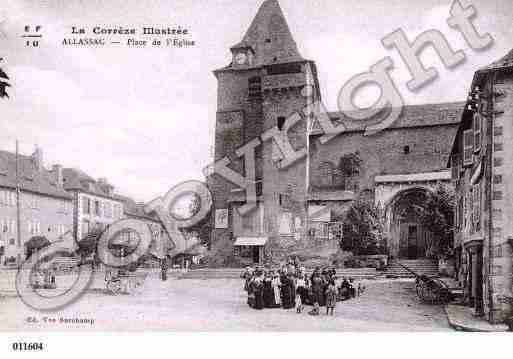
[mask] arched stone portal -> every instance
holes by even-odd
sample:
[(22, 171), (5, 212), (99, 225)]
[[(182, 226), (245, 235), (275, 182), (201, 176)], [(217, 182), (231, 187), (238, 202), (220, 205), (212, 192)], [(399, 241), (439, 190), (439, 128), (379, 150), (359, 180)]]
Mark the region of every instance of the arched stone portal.
[(425, 204), (426, 196), (440, 183), (450, 183), (450, 172), (444, 171), (440, 172), (418, 174), (379, 176), (375, 178), (376, 185), (375, 198), (376, 204), (381, 207), (385, 222), (385, 234), (388, 239), (389, 254), (394, 258), (416, 259), (430, 257), (437, 253), (437, 242), (432, 233), (420, 223), (419, 212)]
[(430, 190), (426, 188), (417, 187), (405, 190), (397, 194), (385, 208), (386, 218), (386, 228), (389, 240), (388, 244), (390, 253), (394, 258), (414, 259), (425, 258), (436, 252), (436, 242), (432, 234), (429, 229), (424, 227), (420, 221), (419, 215), (423, 208)]

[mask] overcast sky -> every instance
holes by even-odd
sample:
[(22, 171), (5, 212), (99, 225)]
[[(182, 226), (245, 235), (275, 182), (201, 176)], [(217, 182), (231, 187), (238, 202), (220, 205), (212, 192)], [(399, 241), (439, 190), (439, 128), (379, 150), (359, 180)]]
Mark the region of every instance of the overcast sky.
[[(36, 143), (43, 148), (47, 166), (57, 163), (82, 169), (94, 177), (107, 177), (121, 193), (130, 195), (140, 201), (146, 201), (164, 193), (180, 181), (203, 178), (201, 170), (210, 162), (216, 109), (216, 80), (211, 71), (230, 63), (229, 48), (241, 40), (263, 0), (253, 0), (0, 0), (0, 57), (5, 57), (1, 65), (12, 78), (11, 100), (0, 101), (0, 149), (13, 150), (16, 137), (20, 140), (22, 153), (30, 154)], [(349, 78), (368, 69), (385, 56), (392, 56), (396, 67), (392, 75), (407, 103), (414, 104), (464, 100), (475, 70), (505, 55), (513, 46), (513, 7), (510, 0), (476, 0), (472, 2), (479, 12), (475, 25), (481, 33), (489, 32), (495, 40), (494, 46), (478, 54), (468, 48), (460, 34), (446, 25), (451, 4), (450, 0), (364, 0), (352, 1), (330, 0), (281, 0), (281, 5), (303, 56), (317, 62), (323, 96), (328, 109), (336, 110), (338, 91)], [(455, 49), (464, 49), (467, 59), (466, 63), (450, 71), (445, 70), (430, 48), (424, 52), (423, 60), (439, 69), (439, 79), (418, 93), (410, 93), (405, 86), (409, 76), (397, 53), (383, 48), (381, 38), (401, 27), (412, 39), (423, 31), (436, 28), (445, 34)], [(95, 49), (61, 46), (63, 38), (68, 37), (73, 25), (84, 26), (91, 30), (94, 25), (130, 27), (181, 25), (190, 29), (197, 46), (185, 49), (165, 48), (131, 49), (118, 45)], [(26, 48), (21, 37), (24, 25), (43, 25), (44, 38), (39, 49)], [(357, 99), (360, 105), (373, 103), (375, 93), (370, 89)]]

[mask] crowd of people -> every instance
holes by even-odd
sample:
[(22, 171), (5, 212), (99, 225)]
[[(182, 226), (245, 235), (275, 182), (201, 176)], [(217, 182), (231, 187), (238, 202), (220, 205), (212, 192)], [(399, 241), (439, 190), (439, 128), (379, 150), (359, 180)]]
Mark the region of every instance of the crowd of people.
[(278, 269), (266, 269), (262, 267), (249, 267), (240, 275), (244, 280), (244, 289), (248, 295), (248, 304), (252, 309), (261, 310), (267, 308), (277, 308), (290, 309), (295, 308), (298, 313), (302, 312), (305, 305), (314, 306), (309, 315), (320, 315), (320, 307), (326, 307), (326, 315), (334, 315), (337, 302), (347, 300), (361, 295), (365, 288), (359, 283), (355, 282), (353, 278), (346, 278), (338, 279), (334, 268), (316, 268), (311, 275), (307, 274), (306, 268), (298, 265), (297, 261), (291, 261), (287, 264), (282, 266)]

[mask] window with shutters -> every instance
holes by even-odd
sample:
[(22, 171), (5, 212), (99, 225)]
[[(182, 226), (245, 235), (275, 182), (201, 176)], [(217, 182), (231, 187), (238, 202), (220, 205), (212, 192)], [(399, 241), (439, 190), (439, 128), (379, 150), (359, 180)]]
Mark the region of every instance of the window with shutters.
[(473, 187), (473, 222), (475, 230), (475, 231), (479, 231), (481, 226), (480, 227), (481, 219), (481, 189), (479, 184)]
[(90, 199), (86, 197), (83, 197), (82, 202), (82, 213), (86, 214), (90, 214), (91, 212), (90, 203)]
[(473, 203), (473, 189), (471, 188), (467, 195), (468, 196), (467, 201), (467, 206), (468, 212), (467, 216), (468, 226), (472, 232), (473, 222), (473, 208), (474, 210)]
[(477, 152), (481, 150), (481, 144), (482, 122), (482, 118), (480, 114), (476, 113), (474, 116), (473, 122), (474, 134), (474, 151), (476, 151)]
[(319, 165), (318, 171), (319, 175), (319, 185), (322, 187), (329, 187), (333, 185), (334, 174), (335, 166), (333, 163), (329, 162), (324, 162)]
[(455, 207), (454, 216), (455, 229), (458, 230), (459, 226), (459, 205)]
[(452, 178), (453, 181), (457, 181), (460, 179), (461, 165), (461, 159), (459, 155), (454, 155), (451, 160), (451, 164)]
[(102, 215), (101, 210), (101, 202), (99, 201), (94, 201), (94, 214), (99, 217)]
[(467, 225), (467, 216), (468, 212), (467, 207), (467, 195), (466, 192), (462, 199), (463, 206), (462, 217), (462, 230), (465, 230)]
[(82, 236), (84, 236), (88, 234), (90, 229), (90, 225), (89, 221), (85, 220), (82, 222), (81, 228)]
[(463, 162), (464, 166), (472, 165), (473, 163), (474, 140), (474, 135), (473, 130), (466, 130), (465, 132), (464, 130), (463, 143)]
[(463, 226), (463, 219), (464, 215), (463, 208), (463, 198), (460, 198), (458, 206), (458, 219), (457, 224), (460, 231), (462, 230)]
[(474, 220), (473, 213), (474, 208), (473, 203), (473, 193), (472, 188), (466, 193), (465, 200), (465, 216), (464, 220), (465, 224), (465, 229), (468, 231), (472, 231), (473, 223)]

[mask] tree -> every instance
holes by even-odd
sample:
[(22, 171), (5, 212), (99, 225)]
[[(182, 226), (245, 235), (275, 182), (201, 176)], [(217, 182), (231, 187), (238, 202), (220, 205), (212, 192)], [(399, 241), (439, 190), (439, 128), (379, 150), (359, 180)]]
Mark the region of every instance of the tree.
[(439, 254), (446, 255), (451, 255), (453, 248), (454, 222), (454, 212), (456, 200), (454, 191), (450, 188), (442, 184), (436, 187), (434, 191), (428, 193), (422, 206), (415, 206), (414, 208), (419, 218), (421, 224), (432, 232), (439, 241)]
[(381, 254), (385, 252), (386, 242), (383, 233), (384, 228), (380, 209), (364, 199), (359, 199), (353, 203), (348, 211), (344, 220), (344, 230), (343, 239), (341, 243), (341, 249), (348, 251), (352, 251), (354, 255), (366, 255)]
[[(4, 72), (2, 68), (0, 68), (0, 98), (9, 98), (9, 96), (6, 90), (6, 88), (12, 86), (7, 82), (9, 79), (8, 75)], [(0, 62), (2, 59), (3, 58), (0, 58)]]

